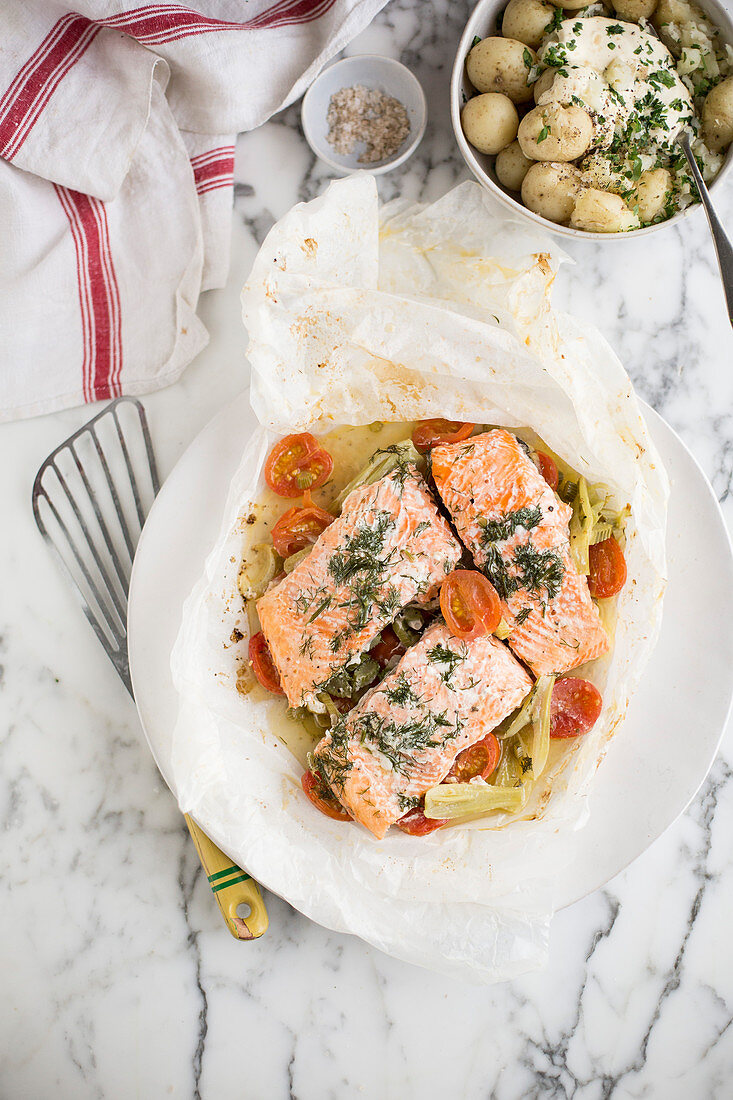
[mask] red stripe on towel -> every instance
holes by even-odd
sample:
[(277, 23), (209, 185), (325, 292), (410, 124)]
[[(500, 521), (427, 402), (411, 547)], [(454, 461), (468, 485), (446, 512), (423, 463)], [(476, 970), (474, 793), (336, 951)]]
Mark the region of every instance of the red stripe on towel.
[(89, 19), (72, 13), (59, 19), (44, 40), (20, 70), (0, 101), (0, 156), (11, 161), (24, 143), (46, 105), (63, 78), (84, 53), (100, 30)]
[(309, 22), (317, 18), (332, 7), (336, 0), (281, 0), (244, 24), (209, 18), (194, 10), (181, 5), (148, 5), (129, 10), (118, 15), (99, 20), (100, 24), (122, 30), (138, 41), (147, 45), (170, 42), (194, 35), (231, 30), (251, 30)]
[(103, 203), (98, 199), (55, 185), (60, 202), (69, 222), (76, 252), (78, 287), (83, 338), (82, 381), (85, 401), (89, 402), (121, 395), (120, 377), (122, 364), (121, 315), (119, 291), (111, 253), (106, 211)]

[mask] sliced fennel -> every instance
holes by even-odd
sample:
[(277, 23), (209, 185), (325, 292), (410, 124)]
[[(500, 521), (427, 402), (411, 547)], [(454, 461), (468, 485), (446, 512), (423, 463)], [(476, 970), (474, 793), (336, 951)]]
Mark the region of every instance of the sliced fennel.
[(238, 578), (238, 587), (242, 597), (246, 600), (256, 599), (263, 595), (267, 587), (275, 576), (280, 566), (280, 559), (272, 544), (259, 543), (254, 545), (248, 552), (250, 559), (243, 562)]
[(525, 794), (522, 787), (502, 787), (474, 782), (458, 784), (442, 784), (431, 789), (426, 793), (424, 811), (426, 818), (439, 819), (452, 819), (502, 810), (512, 812), (516, 812), (522, 809), (525, 801)]
[(546, 767), (550, 745), (550, 723), (552, 694), (555, 676), (543, 676), (538, 678), (532, 691), (515, 718), (504, 733), (502, 760), (490, 783), (479, 782), (442, 784), (428, 791), (425, 797), (425, 814), (427, 818), (450, 819), (499, 811), (518, 812), (527, 804), (532, 789)]
[(296, 567), (302, 561), (309, 555), (312, 549), (312, 546), (307, 546), (285, 559), (283, 565), (284, 572), (287, 574), (291, 573)]
[(588, 491), (586, 480), (581, 476), (578, 481), (577, 490), (573, 503), (573, 513), (569, 524), (570, 536), (570, 551), (575, 565), (579, 572), (587, 575), (590, 570), (588, 551), (593, 530), (595, 518)]
[(357, 488), (372, 484), (378, 481), (394, 469), (405, 464), (419, 464), (419, 468), (424, 468), (424, 461), (413, 445), (412, 441), (408, 439), (386, 448), (376, 450), (362, 470), (349, 482), (335, 499), (330, 509), (335, 514), (339, 513), (348, 495)]

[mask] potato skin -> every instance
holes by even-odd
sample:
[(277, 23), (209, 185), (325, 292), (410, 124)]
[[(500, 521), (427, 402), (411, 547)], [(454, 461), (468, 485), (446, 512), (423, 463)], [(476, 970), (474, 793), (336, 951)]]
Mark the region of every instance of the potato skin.
[(516, 139), (519, 120), (516, 108), (509, 98), (498, 93), (490, 92), (473, 97), (464, 106), (461, 112), (461, 120), (464, 133), (468, 141), (480, 152), (493, 155), (498, 153)]
[(643, 172), (633, 190), (633, 194), (628, 201), (629, 206), (632, 210), (637, 209), (638, 215), (642, 224), (648, 224), (665, 208), (667, 194), (672, 187), (672, 179), (668, 169), (658, 168)]
[(572, 164), (546, 162), (533, 164), (527, 173), (522, 184), (521, 195), (524, 205), (533, 212), (555, 223), (568, 225), (580, 190), (580, 170)]
[(592, 141), (593, 129), (591, 118), (584, 109), (576, 107), (566, 107), (556, 103), (533, 108), (522, 120), (518, 130), (518, 139), (524, 155), (530, 159), (540, 161), (567, 162), (575, 160), (585, 153)]
[(510, 0), (505, 10), (502, 23), (502, 33), (505, 37), (515, 39), (535, 49), (539, 46), (547, 28), (553, 18), (555, 10), (554, 5), (543, 0)]
[(534, 162), (527, 159), (522, 152), (518, 142), (515, 140), (496, 156), (495, 168), (496, 174), (501, 184), (511, 191), (519, 192), (527, 173)]
[(728, 76), (718, 84), (707, 94), (702, 109), (703, 137), (709, 148), (716, 152), (720, 152), (728, 146), (733, 140), (733, 76)]
[(544, 92), (549, 90), (553, 83), (557, 74), (557, 70), (553, 68), (547, 68), (541, 74), (537, 80), (532, 85), (534, 99), (536, 103)]
[(614, 10), (615, 14), (621, 18), (636, 22), (643, 18), (647, 19), (651, 18), (657, 5), (658, 0), (610, 0)]
[(570, 218), (570, 224), (573, 228), (598, 233), (620, 232), (632, 229), (639, 228), (639, 219), (626, 205), (620, 196), (612, 193), (591, 188), (581, 190)]
[[(471, 49), (466, 60), (467, 76), (479, 93), (495, 92), (506, 96), (516, 104), (528, 102), (533, 98), (533, 89), (527, 82), (531, 65), (535, 64), (537, 59), (534, 50), (517, 40), (503, 37), (491, 37), (482, 40)], [(526, 64), (527, 56), (530, 64)]]

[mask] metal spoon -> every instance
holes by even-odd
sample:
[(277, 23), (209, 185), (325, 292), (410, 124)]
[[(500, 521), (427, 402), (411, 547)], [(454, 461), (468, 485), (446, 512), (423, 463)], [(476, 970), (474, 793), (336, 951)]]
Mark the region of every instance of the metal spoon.
[(684, 153), (699, 192), (701, 202), (705, 210), (716, 251), (731, 325), (733, 325), (733, 247), (721, 224), (712, 204), (709, 193), (691, 149), (689, 134), (683, 130), (675, 140)]

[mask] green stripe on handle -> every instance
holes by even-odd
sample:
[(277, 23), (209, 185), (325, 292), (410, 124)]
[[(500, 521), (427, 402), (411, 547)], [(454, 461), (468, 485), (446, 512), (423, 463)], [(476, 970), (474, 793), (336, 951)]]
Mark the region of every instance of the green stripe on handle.
[(212, 885), (212, 891), (216, 893), (221, 890), (225, 889), (237, 883), (245, 881), (251, 878), (247, 873), (242, 872), (237, 877), (217, 883), (216, 885)]
[(208, 876), (208, 881), (212, 883), (217, 880), (234, 873), (239, 873), (240, 868), (232, 864), (231, 866)]

